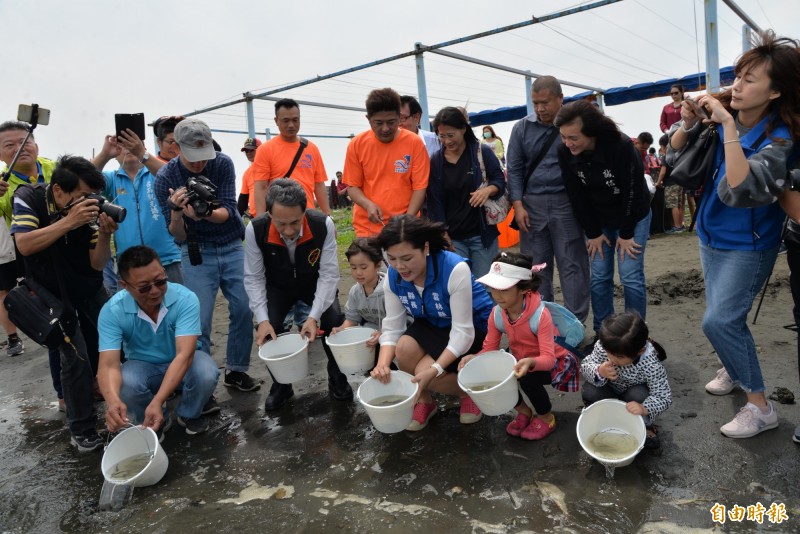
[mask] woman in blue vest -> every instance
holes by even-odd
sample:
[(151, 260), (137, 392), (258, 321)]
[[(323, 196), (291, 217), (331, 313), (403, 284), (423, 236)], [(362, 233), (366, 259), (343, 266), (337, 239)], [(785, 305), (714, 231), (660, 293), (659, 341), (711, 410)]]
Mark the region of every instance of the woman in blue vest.
[(800, 139), (800, 42), (788, 39), (778, 39), (770, 32), (761, 36), (762, 43), (743, 54), (734, 67), (735, 79), (731, 88), (718, 95), (707, 94), (683, 103), (681, 125), (672, 134), (667, 154), (668, 163), (673, 164), (680, 159), (683, 150), (700, 122), (717, 124), (719, 139), (714, 169), (707, 180), (698, 210), (697, 225), (707, 302), (702, 328), (724, 366), (706, 386), (706, 391), (715, 395), (727, 395), (738, 386), (745, 391), (748, 402), (731, 421), (719, 428), (724, 435), (734, 438), (747, 438), (778, 426), (777, 414), (765, 396), (765, 387), (753, 337), (745, 321), (754, 299), (770, 273), (777, 257), (785, 215), (777, 201), (789, 186), (787, 178), (787, 158)]
[[(399, 369), (415, 376), (413, 381), (419, 383), (420, 392), (409, 429), (415, 431), (423, 429), (437, 409), (431, 391), (461, 397), (460, 420), (464, 425), (476, 422), (482, 417), (479, 409), (457, 385), (458, 358), (466, 354), (479, 352), (486, 334), (489, 317), (493, 304), (482, 285), (476, 282), (465, 259), (449, 250), (450, 244), (446, 236), (446, 227), (441, 223), (433, 223), (408, 215), (401, 215), (392, 218), (377, 238), (390, 264), (384, 284), (386, 316), (382, 324), (379, 359), (371, 375), (384, 383), (390, 380), (390, 365), (396, 357)], [(406, 328), (406, 314), (414, 316), (414, 322)]]

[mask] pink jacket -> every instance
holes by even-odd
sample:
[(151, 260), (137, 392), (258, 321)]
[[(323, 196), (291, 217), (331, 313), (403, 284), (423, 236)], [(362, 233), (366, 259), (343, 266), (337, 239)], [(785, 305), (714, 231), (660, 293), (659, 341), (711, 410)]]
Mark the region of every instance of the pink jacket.
[[(539, 292), (529, 292), (525, 297), (524, 311), (518, 319), (511, 323), (506, 312), (502, 311), (503, 325), (509, 341), (510, 351), (518, 361), (527, 357), (538, 357), (537, 364), (534, 371), (548, 371), (555, 368), (557, 359), (565, 357), (567, 353), (566, 349), (556, 344), (554, 340), (557, 330), (554, 326), (549, 312), (545, 307), (542, 311), (540, 318), (538, 338), (530, 329), (530, 318), (539, 306), (541, 299)], [(488, 331), (483, 344), (481, 352), (491, 351), (499, 349), (502, 333), (494, 325), (494, 309), (489, 316)]]

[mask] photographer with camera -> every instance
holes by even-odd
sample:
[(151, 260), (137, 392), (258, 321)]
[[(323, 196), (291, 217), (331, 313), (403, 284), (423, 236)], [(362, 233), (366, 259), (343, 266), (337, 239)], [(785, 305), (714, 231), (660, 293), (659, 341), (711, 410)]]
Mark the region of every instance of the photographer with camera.
[(244, 264), (244, 250), (242, 244), (244, 226), (237, 210), (234, 165), (229, 157), (214, 150), (210, 129), (199, 119), (189, 118), (182, 121), (175, 127), (174, 134), (179, 154), (159, 171), (155, 186), (156, 194), (169, 230), (181, 248), (183, 267), (187, 287), (196, 293), (200, 302), (202, 334), (200, 338), (200, 350), (210, 354), (210, 335), (216, 296), (220, 287), (228, 303), (230, 319), (227, 346), (224, 385), (244, 391), (255, 391), (261, 386), (247, 374), (253, 338), (253, 324), (243, 280)]
[(111, 254), (110, 239), (118, 227), (114, 219), (102, 210), (97, 198), (92, 198), (106, 185), (102, 174), (85, 158), (64, 155), (53, 172), (50, 186), (19, 185), (14, 196), (11, 232), (23, 257), (27, 275), (60, 299), (66, 311), (61, 319), (66, 326), (66, 338), (59, 348), (61, 364), (61, 378), (72, 444), (82, 453), (102, 448), (103, 441), (97, 433), (93, 402), (93, 381), (97, 367), (98, 351), (97, 318), (107, 296), (103, 287), (102, 270)]
[[(92, 161), (99, 171), (112, 159), (116, 159), (120, 166), (116, 171), (104, 171), (105, 185), (102, 194), (108, 200), (123, 207), (129, 216), (114, 235), (117, 258), (131, 246), (146, 245), (156, 250), (170, 282), (183, 284), (184, 280), (181, 268), (181, 253), (168, 230), (155, 194), (155, 185), (156, 177), (148, 164), (152, 158), (143, 159), (146, 153), (143, 143), (133, 131), (128, 130), (119, 137), (112, 135), (106, 135), (102, 149)], [(164, 163), (159, 162), (156, 172)]]

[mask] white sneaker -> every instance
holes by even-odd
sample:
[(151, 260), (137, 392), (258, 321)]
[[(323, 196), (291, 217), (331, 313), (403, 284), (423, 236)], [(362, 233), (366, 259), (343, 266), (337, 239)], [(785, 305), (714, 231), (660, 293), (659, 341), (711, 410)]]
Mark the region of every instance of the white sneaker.
[(709, 393), (715, 395), (728, 395), (736, 386), (725, 369), (724, 367), (717, 371), (715, 378), (713, 379), (705, 385), (705, 390)]
[(721, 427), (720, 431), (728, 437), (735, 438), (747, 438), (752, 437), (768, 429), (773, 429), (778, 427), (778, 420), (777, 415), (772, 404), (768, 402), (770, 410), (770, 414), (763, 414), (760, 408), (753, 404), (748, 402), (739, 412), (732, 421)]

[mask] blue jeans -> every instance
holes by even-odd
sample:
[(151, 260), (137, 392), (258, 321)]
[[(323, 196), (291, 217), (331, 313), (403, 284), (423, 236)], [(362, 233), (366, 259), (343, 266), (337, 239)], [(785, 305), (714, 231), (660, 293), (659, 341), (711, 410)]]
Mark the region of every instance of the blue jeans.
[[(604, 228), (603, 233), (612, 245), (603, 244), (603, 259), (597, 253), (591, 261), (591, 302), (593, 313), (593, 324), (595, 332), (599, 331), (602, 321), (614, 313), (614, 270), (616, 241), (620, 231)], [(647, 215), (637, 223), (634, 229), (634, 242), (641, 246), (640, 253), (635, 259), (626, 255), (617, 259), (617, 265), (620, 281), (624, 289), (625, 310), (636, 310), (645, 320), (647, 296), (644, 267), (644, 260), (646, 244), (649, 236), (651, 214), (649, 210)]]
[(200, 350), (210, 354), (210, 342), (211, 328), (216, 297), (220, 288), (228, 302), (229, 322), (226, 357), (226, 367), (228, 371), (246, 372), (249, 367), (254, 332), (252, 316), (243, 283), (244, 249), (242, 242), (237, 239), (226, 244), (200, 243), (199, 245), (203, 261), (201, 265), (191, 265), (186, 244), (182, 245), (182, 265), (185, 277), (185, 286), (196, 294), (200, 302), (201, 323)]
[[(129, 418), (133, 424), (141, 424), (144, 420), (144, 412), (160, 388), (170, 363), (155, 364), (138, 360), (127, 360), (122, 366), (122, 384), (120, 390), (120, 399), (126, 404)], [(175, 412), (183, 419), (194, 419), (199, 417), (203, 406), (215, 390), (219, 375), (219, 370), (215, 362), (207, 353), (196, 350), (191, 365), (184, 376), (180, 386), (182, 393)]]
[(109, 295), (114, 295), (118, 289), (118, 280), (115, 261), (113, 257), (110, 257), (102, 272), (103, 274), (103, 284)]
[(499, 250), (497, 237), (488, 248), (484, 247), (480, 236), (476, 236), (460, 240), (454, 240), (453, 243), (456, 253), (465, 258), (471, 260), (471, 271), (476, 279), (488, 273), (494, 259), (497, 255)]
[(706, 290), (706, 309), (701, 327), (714, 348), (724, 367), (734, 382), (738, 382), (744, 391), (753, 393), (762, 392), (765, 388), (753, 337), (747, 325), (747, 316), (756, 297), (775, 263), (779, 247), (764, 251), (722, 250), (700, 244), (700, 255)]

